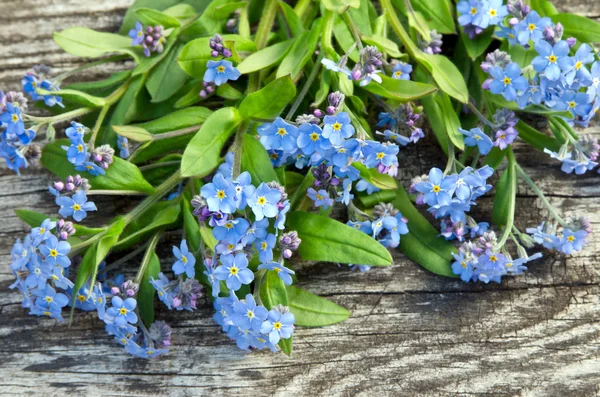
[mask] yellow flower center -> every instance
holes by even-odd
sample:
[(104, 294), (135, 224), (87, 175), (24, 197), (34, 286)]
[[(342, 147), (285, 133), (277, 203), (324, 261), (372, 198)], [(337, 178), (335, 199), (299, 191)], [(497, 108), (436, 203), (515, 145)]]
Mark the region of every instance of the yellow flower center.
[(528, 26), (528, 30), (532, 31), (536, 29), (536, 25), (532, 23), (531, 22)]
[(187, 257), (182, 255), (182, 258), (181, 259), (184, 264), (187, 264), (188, 262), (188, 261)]
[(497, 10), (493, 9), (490, 9), (489, 12), (490, 17), (495, 17), (497, 14)]
[(508, 268), (512, 267), (513, 265), (513, 263), (511, 262), (507, 263), (504, 265)]
[(401, 75), (401, 71), (396, 71), (395, 74), (395, 76), (400, 77)]
[(476, 15), (478, 11), (477, 8), (473, 7), (472, 7), (470, 11), (471, 16), (472, 15)]
[(571, 235), (572, 236), (568, 236), (567, 239), (567, 241), (571, 242), (575, 241), (575, 237)]
[(575, 108), (577, 104), (576, 103), (575, 101), (570, 101), (568, 104), (569, 108)]
[(316, 195), (317, 200), (322, 200), (323, 198), (323, 196), (319, 194)]
[(266, 250), (268, 245), (267, 244), (264, 240), (261, 244), (261, 248), (262, 250)]
[(552, 55), (548, 57), (549, 62), (552, 63), (556, 63), (557, 59), (558, 58), (554, 55)]
[(150, 355), (154, 354), (154, 351), (153, 350), (149, 350), (148, 349), (147, 354)]
[(467, 263), (463, 261), (462, 264), (461, 262), (462, 267), (466, 269), (467, 267)]
[(511, 83), (511, 78), (507, 77), (506, 77), (503, 79), (503, 83), (506, 85), (510, 85)]
[(232, 250), (235, 246), (234, 244), (228, 244), (227, 247), (228, 250)]
[(77, 298), (79, 302), (83, 302), (86, 301), (86, 297), (82, 295), (79, 294), (77, 297)]
[(251, 310), (247, 310), (247, 317), (251, 319), (254, 318), (254, 312)]
[(270, 158), (274, 160), (278, 159), (278, 157), (279, 157), (277, 153), (274, 152), (270, 154)]
[(224, 191), (222, 190), (218, 190), (217, 193), (217, 198), (222, 199), (226, 197), (226, 195)]
[(335, 123), (334, 123), (332, 127), (333, 129), (333, 130), (337, 131), (341, 130), (342, 125), (338, 122), (337, 122)]
[(51, 249), (49, 253), (49, 256), (53, 257), (57, 257), (58, 255), (58, 251), (55, 249)]
[(121, 337), (120, 342), (125, 345), (128, 344), (128, 340), (126, 338), (122, 338)]
[(283, 128), (278, 128), (277, 133), (277, 134), (281, 136), (285, 136), (287, 133), (287, 131)]
[(279, 273), (283, 270), (281, 269), (277, 267), (276, 266), (273, 270), (277, 273)]
[(578, 61), (577, 63), (576, 61), (575, 68), (577, 70), (579, 70), (583, 65), (584, 64), (580, 61)]
[(217, 72), (222, 73), (225, 71), (225, 67), (223, 66), (218, 66), (217, 68)]
[(142, 37), (143, 35), (143, 31), (138, 31), (137, 34), (138, 37)]
[(497, 256), (493, 255), (492, 256), (491, 255), (489, 259), (491, 259), (489, 260), (495, 263), (497, 260)]
[(85, 169), (86, 168), (88, 170), (92, 170), (93, 168), (94, 167), (90, 165), (86, 165)]
[(79, 204), (75, 204), (72, 206), (73, 210), (77, 211), (81, 210), (81, 206)]
[(273, 324), (273, 328), (276, 330), (280, 330), (282, 326), (281, 322), (277, 321), (279, 322), (277, 322)]
[(434, 191), (432, 192), (439, 193), (441, 190), (440, 186), (436, 185), (434, 185), (432, 189)]
[(376, 155), (377, 159), (381, 160), (382, 159), (385, 157), (385, 153), (383, 152), (378, 152)]
[(45, 228), (41, 227), (40, 226), (39, 234), (44, 234), (46, 230)]
[(45, 298), (44, 298), (47, 303), (52, 303), (53, 301), (53, 297), (49, 296), (45, 296)]
[(84, 151), (84, 146), (81, 144), (80, 143), (77, 147), (78, 152), (81, 153)]
[(237, 275), (239, 272), (239, 270), (235, 265), (230, 268), (230, 275)]
[(100, 304), (103, 303), (103, 299), (104, 298), (100, 297), (99, 296), (98, 301)]
[(17, 114), (12, 114), (11, 119), (11, 120), (15, 123), (19, 121), (19, 118)]
[(125, 315), (129, 312), (128, 311), (125, 307), (121, 307), (119, 310), (119, 312), (121, 315)]
[(319, 134), (315, 133), (313, 133), (310, 135), (310, 139), (313, 141), (317, 141), (319, 138)]
[(257, 200), (257, 204), (262, 205), (260, 206), (264, 206), (266, 203), (266, 198), (263, 196), (259, 196)]
[(228, 229), (232, 229), (233, 227), (233, 223), (231, 222), (229, 222), (225, 224), (225, 228)]

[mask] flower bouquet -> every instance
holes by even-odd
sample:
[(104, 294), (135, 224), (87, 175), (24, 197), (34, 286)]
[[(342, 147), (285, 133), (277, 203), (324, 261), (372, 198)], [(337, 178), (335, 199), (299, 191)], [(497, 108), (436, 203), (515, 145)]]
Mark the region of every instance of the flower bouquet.
[[(172, 331), (165, 321), (155, 319), (155, 306), (193, 311), (201, 301), (213, 303), (214, 320), (241, 350), (267, 349), (291, 354), (294, 329), (298, 326), (325, 326), (345, 320), (351, 313), (337, 304), (297, 287), (294, 268), (301, 261), (324, 261), (361, 271), (392, 264), (391, 250), (399, 250), (421, 267), (441, 276), (485, 284), (523, 273), (545, 248), (569, 255), (582, 250), (591, 227), (584, 217), (564, 220), (516, 160), (512, 146), (517, 139), (559, 161), (562, 172), (582, 174), (595, 168), (599, 147), (595, 138), (579, 134), (596, 112), (599, 104), (600, 64), (590, 42), (600, 42), (600, 25), (580, 16), (559, 13), (549, 1), (460, 0), (455, 6), (450, 0), (299, 0), (292, 5), (279, 0), (253, 1), (137, 0), (127, 12), (119, 33), (99, 32), (75, 26), (53, 34), (55, 43), (70, 54), (90, 60), (57, 76), (46, 66), (37, 66), (22, 77), (23, 92), (0, 93), (1, 153), (8, 167), (18, 173), (36, 159), (56, 177), (46, 196), (56, 204), (56, 213), (49, 215), (23, 209), (16, 214), (33, 229), (14, 244), (10, 266), (24, 307), (32, 314), (71, 322), (75, 311), (93, 311), (108, 333), (132, 355), (149, 359), (169, 352)], [(397, 179), (402, 152), (412, 150), (426, 134), (432, 135), (448, 158), (444, 169), (433, 168), (404, 187)], [(548, 220), (520, 231), (515, 225), (515, 197), (520, 180), (536, 193), (548, 212)], [(92, 198), (97, 195), (140, 197), (135, 208), (95, 226), (86, 223), (87, 213), (98, 210)], [(470, 211), (480, 197), (489, 193), (497, 173), (491, 223), (471, 217)], [(123, 69), (100, 81), (71, 82), (74, 75), (113, 62)], [(162, 267), (155, 249), (167, 232), (180, 238), (167, 267)], [(138, 257), (135, 273), (123, 265)]]

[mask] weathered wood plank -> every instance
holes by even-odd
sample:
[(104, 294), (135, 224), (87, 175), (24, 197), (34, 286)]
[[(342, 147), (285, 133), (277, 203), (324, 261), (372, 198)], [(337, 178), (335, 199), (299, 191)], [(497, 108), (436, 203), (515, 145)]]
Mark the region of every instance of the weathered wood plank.
[[(525, 275), (506, 279), (501, 285), (470, 285), (429, 274), (395, 251), (393, 267), (358, 274), (330, 264), (297, 264), (300, 286), (327, 297), (352, 310), (353, 316), (343, 324), (321, 329), (298, 328), (293, 358), (261, 352), (247, 354), (239, 351), (212, 322), (212, 309), (205, 301), (195, 313), (170, 313), (160, 308), (157, 316), (173, 325), (175, 350), (167, 357), (154, 361), (133, 359), (119, 349), (93, 314), (77, 313), (73, 327), (30, 316), (20, 307), (18, 294), (7, 289), (12, 277), (6, 265), (13, 240), (29, 230), (12, 213), (17, 208), (35, 209), (51, 215), (56, 211), (45, 188), (53, 178), (35, 165), (19, 177), (0, 167), (0, 219), (4, 220), (0, 235), (0, 361), (0, 394), (9, 396), (32, 395), (195, 395), (322, 395), (481, 396), (485, 395), (528, 396), (596, 396), (600, 394), (600, 285), (599, 236), (592, 234), (587, 251), (568, 259), (555, 254), (533, 264)], [(51, 40), (51, 31), (79, 24), (106, 31), (115, 31), (130, 0), (101, 0), (93, 2), (81, 0), (3, 0), (0, 27), (3, 51), (0, 55), (0, 87), (15, 90), (24, 69), (42, 61), (61, 71), (74, 67), (81, 61), (61, 52)], [(561, 173), (557, 164), (546, 156), (517, 145), (517, 158), (565, 215), (587, 214), (596, 230), (600, 227), (600, 190), (597, 173), (572, 177)], [(404, 183), (439, 163), (441, 156), (430, 136), (424, 143), (403, 151), (400, 176)], [(528, 227), (542, 219), (542, 207), (531, 191), (519, 187), (517, 226)], [(592, 17), (600, 17), (600, 2), (591, 0), (570, 0), (558, 7)], [(102, 209), (89, 220), (98, 223), (124, 206), (123, 201), (98, 200)], [(483, 198), (473, 212), (478, 219), (489, 221), (492, 197)], [(179, 239), (175, 234), (159, 244), (165, 269), (171, 260), (169, 246)], [(102, 76), (112, 70), (103, 69), (84, 75), (85, 80)], [(589, 132), (600, 135), (599, 128)]]

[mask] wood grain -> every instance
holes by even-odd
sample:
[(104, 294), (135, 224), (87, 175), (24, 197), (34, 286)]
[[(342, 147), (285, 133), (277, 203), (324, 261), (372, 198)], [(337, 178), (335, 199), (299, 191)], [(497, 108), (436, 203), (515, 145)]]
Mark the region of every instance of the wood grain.
[[(16, 208), (29, 208), (51, 214), (56, 211), (45, 188), (53, 178), (38, 166), (32, 166), (19, 177), (0, 167), (0, 219), (4, 220), (0, 235), (0, 393), (5, 396), (124, 396), (269, 395), (348, 396), (352, 395), (441, 396), (600, 396), (600, 266), (599, 257), (600, 237), (593, 233), (586, 251), (569, 258), (551, 254), (531, 265), (529, 273), (505, 280), (499, 285), (471, 285), (429, 274), (394, 251), (394, 266), (359, 274), (330, 264), (302, 264), (297, 267), (301, 287), (329, 298), (353, 311), (352, 317), (342, 324), (322, 329), (297, 328), (293, 356), (257, 352), (249, 354), (239, 351), (212, 322), (212, 309), (205, 300), (195, 313), (171, 313), (160, 309), (156, 318), (167, 320), (173, 327), (174, 348), (170, 356), (152, 361), (131, 358), (104, 332), (102, 324), (91, 314), (77, 313), (72, 327), (30, 316), (20, 307), (18, 294), (7, 289), (13, 279), (8, 268), (10, 246), (29, 229), (13, 215)], [(0, 87), (16, 90), (23, 70), (43, 61), (60, 71), (75, 67), (81, 61), (61, 51), (51, 40), (52, 31), (76, 25), (115, 32), (131, 0), (3, 0), (1, 5), (0, 28)], [(516, 146), (517, 159), (565, 215), (588, 215), (595, 229), (600, 228), (600, 189), (596, 172), (581, 176), (561, 174), (557, 162), (520, 144)], [(440, 163), (442, 156), (429, 136), (423, 143), (402, 151), (401, 178), (404, 182)], [(517, 225), (521, 228), (534, 225), (544, 217), (541, 203), (529, 189), (519, 186)], [(570, 0), (556, 4), (562, 10), (600, 18), (600, 1)], [(102, 210), (89, 219), (92, 225), (134, 203), (130, 200), (98, 200)], [(476, 218), (490, 221), (492, 195), (485, 196), (473, 211)], [(169, 248), (180, 236), (168, 236), (160, 245), (164, 269), (171, 263)], [(83, 76), (90, 80), (112, 71), (104, 68)], [(589, 132), (600, 136), (600, 128), (590, 128)]]

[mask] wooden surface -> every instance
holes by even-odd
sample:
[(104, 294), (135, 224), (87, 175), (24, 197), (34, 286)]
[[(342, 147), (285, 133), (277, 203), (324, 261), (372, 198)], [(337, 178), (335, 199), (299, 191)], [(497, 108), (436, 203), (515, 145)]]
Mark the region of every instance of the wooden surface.
[[(296, 329), (293, 357), (264, 352), (242, 353), (212, 322), (213, 310), (205, 300), (194, 313), (160, 311), (156, 318), (167, 320), (173, 328), (174, 349), (169, 356), (153, 361), (132, 358), (107, 335), (95, 315), (78, 313), (71, 328), (51, 320), (29, 316), (20, 306), (18, 293), (8, 290), (13, 278), (8, 268), (10, 248), (14, 240), (29, 230), (12, 212), (18, 208), (30, 208), (53, 215), (57, 210), (45, 188), (53, 178), (35, 165), (18, 177), (0, 167), (0, 264), (0, 396), (67, 395), (71, 396), (238, 395), (294, 395), (501, 396), (600, 396), (600, 271), (598, 234), (593, 234), (584, 252), (569, 258), (552, 254), (532, 264), (529, 272), (514, 278), (507, 277), (500, 285), (473, 285), (432, 275), (394, 251), (394, 266), (359, 274), (331, 264), (305, 265), (297, 269), (301, 287), (330, 298), (354, 312), (350, 320), (328, 328)], [(63, 71), (76, 65), (78, 60), (62, 52), (51, 40), (51, 31), (78, 24), (105, 31), (115, 31), (130, 0), (2, 0), (0, 22), (0, 88), (15, 89), (24, 70), (41, 61)], [(581, 214), (589, 216), (595, 229), (600, 229), (599, 176), (594, 172), (584, 176), (564, 175), (549, 157), (519, 145), (515, 148), (518, 160), (566, 216)], [(404, 182), (438, 164), (441, 157), (431, 139), (402, 151), (401, 172)], [(537, 224), (543, 217), (540, 201), (521, 185), (519, 189), (517, 225), (522, 229)], [(600, 0), (571, 0), (558, 7), (592, 17), (600, 17)], [(132, 203), (99, 199), (102, 211), (89, 219), (92, 224)], [(487, 195), (472, 212), (477, 219), (489, 221), (492, 197)], [(179, 240), (177, 235), (160, 243), (164, 268), (171, 262), (169, 246)], [(84, 79), (92, 79), (108, 71), (86, 73)], [(589, 132), (600, 135), (597, 127)]]

